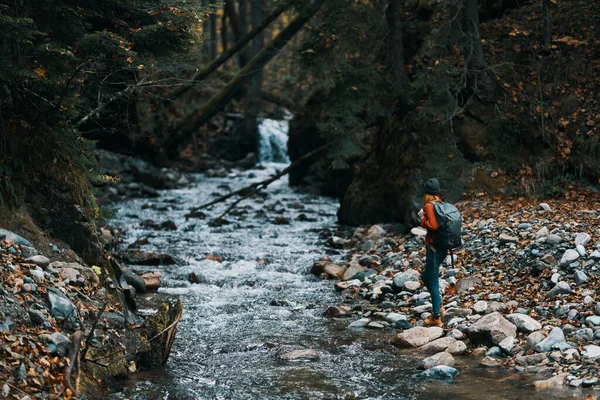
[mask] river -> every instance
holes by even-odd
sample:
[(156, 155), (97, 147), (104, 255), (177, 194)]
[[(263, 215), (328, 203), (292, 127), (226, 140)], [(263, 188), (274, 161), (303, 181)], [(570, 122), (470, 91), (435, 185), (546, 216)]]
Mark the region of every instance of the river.
[[(315, 260), (327, 252), (319, 235), (323, 230), (336, 230), (337, 201), (291, 190), (285, 178), (273, 183), (263, 195), (245, 201), (227, 218), (232, 223), (219, 227), (208, 227), (207, 220), (186, 220), (184, 216), (189, 209), (250, 183), (262, 180), (286, 164), (267, 163), (262, 168), (230, 174), (220, 178), (207, 178), (203, 175), (194, 175), (195, 185), (185, 189), (162, 191), (159, 198), (129, 200), (118, 205), (118, 211), (111, 223), (124, 232), (124, 247), (142, 237), (150, 239), (144, 250), (156, 250), (174, 255), (181, 261), (178, 266), (140, 267), (143, 271), (157, 270), (163, 273), (163, 283), (159, 293), (146, 295), (139, 304), (151, 304), (157, 296), (172, 296), (184, 301), (184, 312), (170, 359), (164, 369), (137, 373), (126, 383), (123, 390), (111, 396), (116, 399), (444, 399), (549, 399), (558, 394), (533, 392), (529, 385), (532, 378), (502, 370), (484, 370), (473, 357), (458, 357), (457, 368), (462, 372), (453, 383), (424, 381), (418, 378), (420, 356), (410, 352), (401, 352), (388, 345), (394, 331), (347, 330), (348, 321), (324, 318), (323, 311), (328, 306), (342, 303), (331, 281), (321, 281), (310, 274), (309, 270)], [(284, 352), (296, 349), (315, 349), (322, 355), (318, 361), (302, 362), (283, 361), (279, 356)], [(141, 227), (140, 222), (146, 219), (175, 221), (176, 231), (152, 231)], [(209, 218), (219, 215), (227, 206), (220, 204), (207, 211)], [(203, 283), (192, 284), (187, 281), (189, 272), (194, 272)], [(273, 224), (276, 217), (289, 218), (290, 225)], [(209, 255), (222, 257), (222, 262), (204, 259)], [(565, 398), (567, 393), (562, 392), (558, 398)], [(333, 259), (343, 254), (331, 254)]]

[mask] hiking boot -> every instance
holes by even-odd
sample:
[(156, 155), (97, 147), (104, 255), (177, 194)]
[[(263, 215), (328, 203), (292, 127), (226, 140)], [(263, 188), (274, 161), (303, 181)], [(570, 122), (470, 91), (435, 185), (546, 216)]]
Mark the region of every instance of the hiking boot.
[(442, 324), (442, 320), (441, 322), (440, 316), (431, 316), (424, 321), (425, 326), (441, 326)]

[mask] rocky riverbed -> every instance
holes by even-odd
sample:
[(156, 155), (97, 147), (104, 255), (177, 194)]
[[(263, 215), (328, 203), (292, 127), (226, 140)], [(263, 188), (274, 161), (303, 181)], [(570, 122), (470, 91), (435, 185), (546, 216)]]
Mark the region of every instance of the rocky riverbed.
[(359, 228), (344, 235), (342, 231), (332, 234), (328, 241), (329, 247), (350, 249), (347, 262), (337, 264), (326, 258), (317, 261), (311, 271), (317, 276), (340, 280), (334, 284), (346, 304), (327, 308), (324, 313), (331, 318), (347, 318), (349, 331), (389, 330), (391, 342), (399, 348), (414, 349), (423, 354), (424, 377), (452, 380), (460, 372), (454, 364), (466, 358), (477, 360), (485, 368), (506, 368), (535, 378), (535, 388), (577, 388), (582, 390), (564, 394), (593, 393), (598, 384), (600, 351), (600, 299), (596, 284), (600, 270), (600, 213), (597, 193), (582, 191), (578, 197), (541, 203), (520, 200), (480, 196), (457, 204), (463, 215), (463, 247), (455, 253), (455, 269), (448, 255), (440, 272), (440, 287), (444, 294), (443, 327), (423, 327), (423, 322), (430, 314), (429, 294), (422, 284), (419, 276), (425, 262), (424, 229), (416, 228), (402, 235), (403, 226), (375, 226)]

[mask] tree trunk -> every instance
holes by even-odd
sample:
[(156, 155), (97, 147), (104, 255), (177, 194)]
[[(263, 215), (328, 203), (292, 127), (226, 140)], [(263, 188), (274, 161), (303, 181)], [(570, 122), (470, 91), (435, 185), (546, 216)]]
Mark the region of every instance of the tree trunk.
[(226, 14), (225, 9), (224, 7), (221, 22), (221, 30), (220, 34), (221, 34), (222, 49), (222, 53), (226, 52), (228, 48), (227, 25), (227, 12)]
[(404, 108), (407, 104), (406, 87), (406, 77), (404, 69), (404, 59), (402, 33), (402, 27), (400, 10), (401, 0), (390, 0), (386, 12), (386, 16), (388, 28), (387, 49), (388, 47), (388, 64), (392, 81), (400, 103)]
[(480, 25), (477, 0), (462, 0), (462, 27), (467, 39), (464, 47), (465, 67), (467, 71), (468, 86), (477, 93), (479, 90), (483, 97), (488, 97), (493, 93), (494, 84), (487, 69), (487, 64), (484, 56), (482, 43), (480, 33)]
[[(199, 71), (193, 76), (192, 81), (189, 85), (180, 87), (165, 101), (168, 102), (180, 96), (185, 93), (195, 85), (196, 83), (205, 79), (239, 51), (249, 42), (260, 35), (263, 30), (268, 26), (280, 15), (296, 2), (296, 0), (290, 0), (292, 1), (285, 2), (277, 7), (259, 24), (255, 26), (253, 24), (253, 29), (240, 40), (233, 45), (230, 49), (222, 53), (207, 66)], [(262, 47), (262, 39), (258, 45), (258, 53)], [(215, 53), (216, 51), (216, 40), (215, 42)]]
[(551, 44), (552, 38), (551, 25), (549, 13), (549, 0), (542, 0), (542, 8), (543, 30), (543, 45), (545, 48), (549, 48)]
[[(237, 43), (245, 35), (249, 32), (248, 11), (248, 0), (239, 0), (239, 6), (238, 4), (240, 26), (241, 36), (235, 39)], [(247, 49), (243, 49), (243, 55), (247, 61), (252, 57)]]
[[(235, 41), (237, 42), (241, 40), (242, 34), (240, 19), (236, 11), (235, 6), (234, 0), (227, 0), (225, 3), (225, 11), (229, 19)], [(246, 65), (247, 61), (246, 53), (243, 51), (238, 52), (238, 57), (239, 67), (242, 68)]]
[(211, 13), (209, 17), (210, 31), (210, 59), (213, 60), (217, 57), (217, 45), (218, 41), (217, 34), (217, 17), (215, 13)]
[(226, 105), (227, 105), (244, 84), (256, 77), (262, 67), (268, 63), (278, 52), (310, 19), (322, 6), (322, 0), (317, 0), (311, 4), (284, 29), (266, 46), (237, 74), (235, 78), (231, 81), (205, 104), (193, 115), (185, 119), (170, 137), (168, 141), (169, 148), (172, 152), (175, 146), (182, 140), (188, 137), (208, 121)]

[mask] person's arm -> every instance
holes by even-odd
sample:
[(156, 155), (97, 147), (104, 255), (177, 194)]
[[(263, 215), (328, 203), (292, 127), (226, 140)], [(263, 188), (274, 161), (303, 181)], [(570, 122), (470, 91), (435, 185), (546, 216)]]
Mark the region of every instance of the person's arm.
[(437, 220), (435, 216), (434, 207), (432, 203), (427, 203), (423, 208), (425, 215), (422, 219), (421, 223), (421, 227), (425, 228), (429, 230), (435, 231), (438, 229), (438, 225)]

